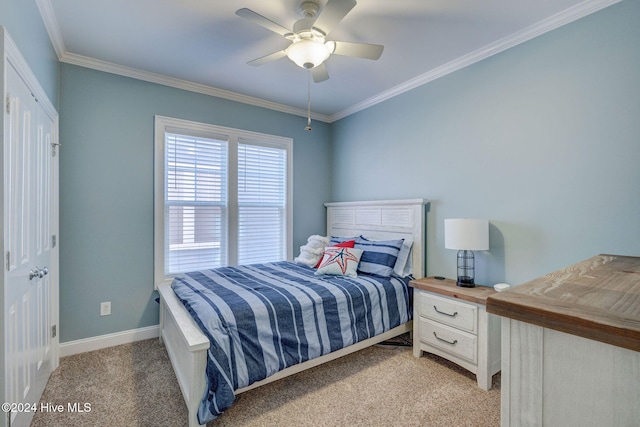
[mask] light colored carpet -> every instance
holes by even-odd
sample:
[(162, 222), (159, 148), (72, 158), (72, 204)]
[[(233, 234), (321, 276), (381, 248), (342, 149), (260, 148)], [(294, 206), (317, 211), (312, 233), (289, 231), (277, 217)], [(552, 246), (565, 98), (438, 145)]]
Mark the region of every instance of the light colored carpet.
[[(437, 356), (425, 355), (416, 360), (409, 347), (374, 346), (323, 365), (239, 395), (231, 409), (207, 427), (275, 426), (500, 426), (500, 374), (494, 375), (492, 391), (478, 389), (474, 375)], [(186, 408), (165, 350), (157, 338), (62, 358), (60, 367), (52, 374), (40, 403), (62, 404), (66, 408), (68, 403), (90, 403), (90, 412), (36, 413), (31, 427), (48, 426), (185, 426), (187, 417)]]

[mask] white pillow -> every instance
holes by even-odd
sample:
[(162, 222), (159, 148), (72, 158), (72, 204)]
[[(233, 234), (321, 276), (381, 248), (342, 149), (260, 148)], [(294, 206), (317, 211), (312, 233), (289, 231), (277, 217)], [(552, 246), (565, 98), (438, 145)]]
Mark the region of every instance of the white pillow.
[(363, 252), (361, 249), (340, 247), (326, 247), (322, 261), (315, 273), (317, 275), (336, 275), (353, 277), (357, 277), (357, 268)]
[(396, 275), (400, 277), (405, 277), (412, 274), (412, 268), (411, 249), (414, 242), (410, 239), (406, 239), (406, 237), (400, 250), (395, 264), (393, 270)]
[(307, 249), (306, 245), (300, 247), (300, 252), (299, 256), (294, 258), (294, 262), (307, 265), (313, 267), (317, 264), (324, 252), (318, 253), (314, 253), (315, 250), (311, 251)]
[(329, 240), (327, 237), (316, 235), (312, 235), (307, 240), (307, 244), (300, 247), (300, 255), (293, 260), (297, 263), (305, 264), (311, 267), (315, 267), (323, 256), (325, 247)]
[(307, 239), (307, 243), (306, 245), (308, 248), (325, 250), (324, 249), (327, 245), (329, 242), (329, 238), (324, 236), (316, 235), (312, 235)]

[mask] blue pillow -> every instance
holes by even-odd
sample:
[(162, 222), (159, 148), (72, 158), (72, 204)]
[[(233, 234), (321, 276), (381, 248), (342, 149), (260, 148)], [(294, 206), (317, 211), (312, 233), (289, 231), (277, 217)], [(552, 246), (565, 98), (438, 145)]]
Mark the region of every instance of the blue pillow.
[(370, 240), (361, 236), (356, 239), (355, 248), (362, 249), (363, 251), (358, 268), (358, 272), (386, 277), (391, 277), (399, 253), (402, 247), (404, 239), (392, 240)]

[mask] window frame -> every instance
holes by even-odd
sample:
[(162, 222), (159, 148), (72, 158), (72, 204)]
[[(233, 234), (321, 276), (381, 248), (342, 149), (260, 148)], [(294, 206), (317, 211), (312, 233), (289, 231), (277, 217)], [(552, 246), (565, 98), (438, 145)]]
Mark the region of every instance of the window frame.
[(228, 250), (227, 259), (228, 265), (237, 265), (238, 243), (238, 143), (248, 143), (284, 149), (286, 153), (286, 228), (285, 233), (286, 259), (292, 259), (293, 253), (293, 139), (289, 138), (186, 120), (157, 115), (154, 118), (154, 290), (161, 284), (170, 284), (174, 275), (165, 276), (165, 230), (164, 201), (165, 167), (166, 163), (165, 154), (165, 132), (176, 133), (182, 133), (194, 136), (198, 135), (209, 138), (219, 138), (223, 135), (228, 141), (228, 190), (228, 226), (227, 233), (228, 239), (227, 246)]

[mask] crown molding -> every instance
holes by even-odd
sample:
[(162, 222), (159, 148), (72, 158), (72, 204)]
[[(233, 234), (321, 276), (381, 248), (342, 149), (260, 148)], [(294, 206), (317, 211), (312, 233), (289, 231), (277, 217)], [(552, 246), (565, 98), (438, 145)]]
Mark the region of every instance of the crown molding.
[[(312, 119), (331, 123), (418, 87), (492, 56), (617, 3), (624, 0), (587, 0), (524, 29), (429, 71), (381, 93), (331, 115), (311, 113)], [(52, 43), (60, 62), (67, 63), (158, 84), (256, 106), (307, 118), (307, 110), (289, 106), (209, 86), (128, 67), (67, 52), (51, 4), (51, 0), (36, 0), (39, 10)]]
[[(60, 60), (61, 62), (136, 79), (166, 86), (225, 99), (264, 108), (299, 116), (307, 117), (307, 110), (289, 106), (217, 88), (207, 85), (192, 82), (146, 71), (134, 68), (126, 67), (109, 62), (71, 53), (65, 53)], [(319, 121), (328, 122), (329, 116), (311, 112), (311, 118)]]
[(587, 0), (526, 28), (468, 54), (433, 69), (417, 77), (407, 81), (390, 89), (341, 111), (329, 116), (329, 122), (331, 123), (423, 85), (451, 73), (459, 70), (544, 34), (565, 25), (617, 3), (623, 0)]
[(54, 49), (59, 60), (65, 54), (66, 50), (56, 17), (50, 0), (36, 0), (36, 3)]

